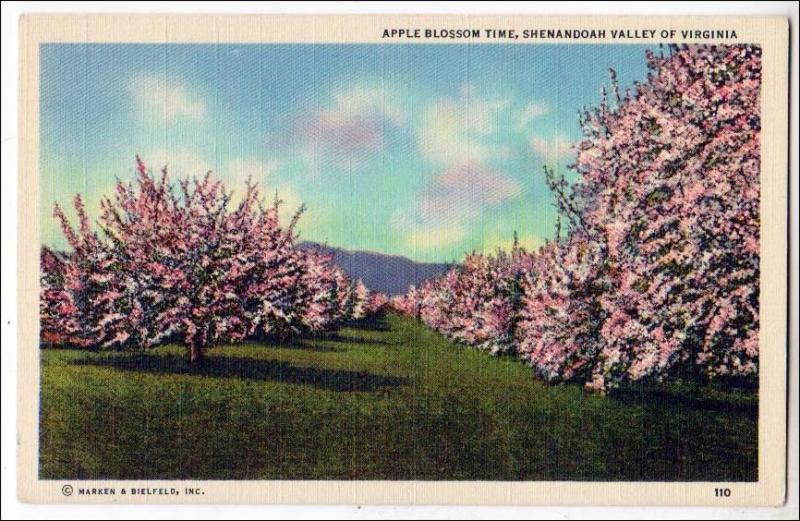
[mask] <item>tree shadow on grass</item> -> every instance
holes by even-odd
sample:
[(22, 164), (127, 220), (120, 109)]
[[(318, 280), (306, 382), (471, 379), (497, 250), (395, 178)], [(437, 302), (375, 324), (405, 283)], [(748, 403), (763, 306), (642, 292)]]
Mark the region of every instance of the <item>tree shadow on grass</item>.
[(271, 339), (260, 340), (258, 344), (252, 346), (257, 349), (262, 348), (268, 349), (275, 348), (304, 350), (318, 352), (342, 352), (344, 349), (333, 346), (314, 343), (311, 341), (318, 340), (325, 340), (321, 337), (310, 337), (306, 338), (294, 338), (286, 341), (282, 341)]
[(393, 344), (384, 340), (367, 338), (358, 336), (344, 335), (337, 333), (321, 333), (319, 334), (310, 334), (306, 336), (291, 339), (283, 341), (272, 339), (264, 339), (260, 340), (256, 347), (274, 347), (286, 349), (296, 349), (323, 352), (341, 352), (347, 350), (343, 347), (337, 347), (336, 343), (380, 346)]
[(75, 360), (72, 364), (111, 367), (118, 370), (159, 374), (191, 375), (221, 378), (234, 378), (306, 385), (328, 390), (346, 392), (368, 392), (384, 390), (406, 384), (407, 378), (380, 375), (364, 372), (313, 368), (315, 367), (297, 367), (285, 362), (244, 358), (211, 356), (205, 359), (204, 364), (200, 366), (192, 366), (183, 356), (171, 355), (127, 354), (117, 354), (106, 357)]
[(383, 312), (368, 317), (346, 323), (347, 328), (359, 330), (385, 332), (391, 329)]
[(754, 394), (749, 395), (742, 392), (742, 396), (728, 395), (719, 397), (715, 396), (664, 388), (639, 386), (629, 386), (629, 387), (616, 390), (612, 395), (615, 400), (628, 404), (642, 404), (674, 407), (692, 410), (703, 410), (711, 412), (730, 412), (743, 413), (749, 416), (757, 418), (758, 414), (758, 396)]
[(384, 340), (367, 338), (358, 336), (348, 335), (344, 335), (337, 333), (336, 333), (325, 336), (315, 337), (310, 337), (309, 340), (317, 340), (331, 342), (365, 345), (391, 345), (391, 343)]

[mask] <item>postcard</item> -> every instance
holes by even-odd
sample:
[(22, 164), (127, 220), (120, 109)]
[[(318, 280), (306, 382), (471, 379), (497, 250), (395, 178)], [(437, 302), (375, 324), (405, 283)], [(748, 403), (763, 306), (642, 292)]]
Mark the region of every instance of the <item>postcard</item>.
[(788, 24), (780, 17), (693, 17), (154, 15), (28, 15), (21, 18), (19, 223), (19, 498), (36, 503), (237, 503), (593, 505), (778, 505), (784, 501), (786, 472)]

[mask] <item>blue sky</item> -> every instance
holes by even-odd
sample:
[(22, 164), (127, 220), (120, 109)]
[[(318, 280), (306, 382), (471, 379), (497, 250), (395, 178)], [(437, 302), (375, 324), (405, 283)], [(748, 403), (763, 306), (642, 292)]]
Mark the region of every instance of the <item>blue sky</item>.
[(578, 109), (599, 103), (601, 87), (609, 83), (608, 67), (616, 69), (623, 87), (646, 77), (645, 47), (630, 45), (234, 45), (46, 44), (41, 51), (41, 193), (42, 239), (45, 245), (65, 246), (51, 212), (55, 201), (67, 207), (75, 193), (83, 194), (92, 215), (96, 215), (101, 195), (111, 192), (116, 177), (131, 179), (135, 153), (159, 169), (166, 162), (174, 175), (200, 175), (210, 168), (233, 188), (239, 188), (250, 175), (271, 195), (277, 190), (287, 215), (303, 201), (308, 208), (299, 226), (302, 239), (324, 242), (334, 246), (404, 255), (420, 261), (455, 261), (470, 251), (490, 251), (510, 244), (515, 229), (526, 246), (534, 247), (553, 235), (555, 214), (541, 171), (544, 164), (563, 170), (572, 158), (569, 145), (579, 139)]

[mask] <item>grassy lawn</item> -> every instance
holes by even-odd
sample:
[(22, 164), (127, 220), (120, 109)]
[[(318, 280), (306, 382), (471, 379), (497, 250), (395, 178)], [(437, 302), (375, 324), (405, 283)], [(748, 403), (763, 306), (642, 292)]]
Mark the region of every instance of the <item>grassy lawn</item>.
[(183, 348), (168, 345), (146, 353), (93, 353), (60, 349), (42, 350), (40, 476), (55, 479), (284, 479), (677, 480), (740, 481), (757, 479), (757, 395), (707, 390), (692, 395), (666, 390), (629, 389), (611, 396), (592, 395), (573, 385), (549, 386), (534, 379), (530, 369), (512, 359), (494, 357), (455, 345), (411, 319), (389, 315), (341, 329), (335, 337), (297, 341), (288, 345), (247, 344), (209, 349), (206, 366), (198, 371), (188, 366)]

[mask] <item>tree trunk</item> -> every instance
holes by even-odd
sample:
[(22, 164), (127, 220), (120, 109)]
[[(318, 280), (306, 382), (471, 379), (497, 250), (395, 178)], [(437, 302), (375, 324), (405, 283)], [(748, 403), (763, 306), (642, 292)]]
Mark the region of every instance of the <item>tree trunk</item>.
[(203, 353), (201, 348), (199, 344), (195, 342), (191, 342), (189, 345), (189, 356), (191, 365), (198, 366), (203, 364)]

